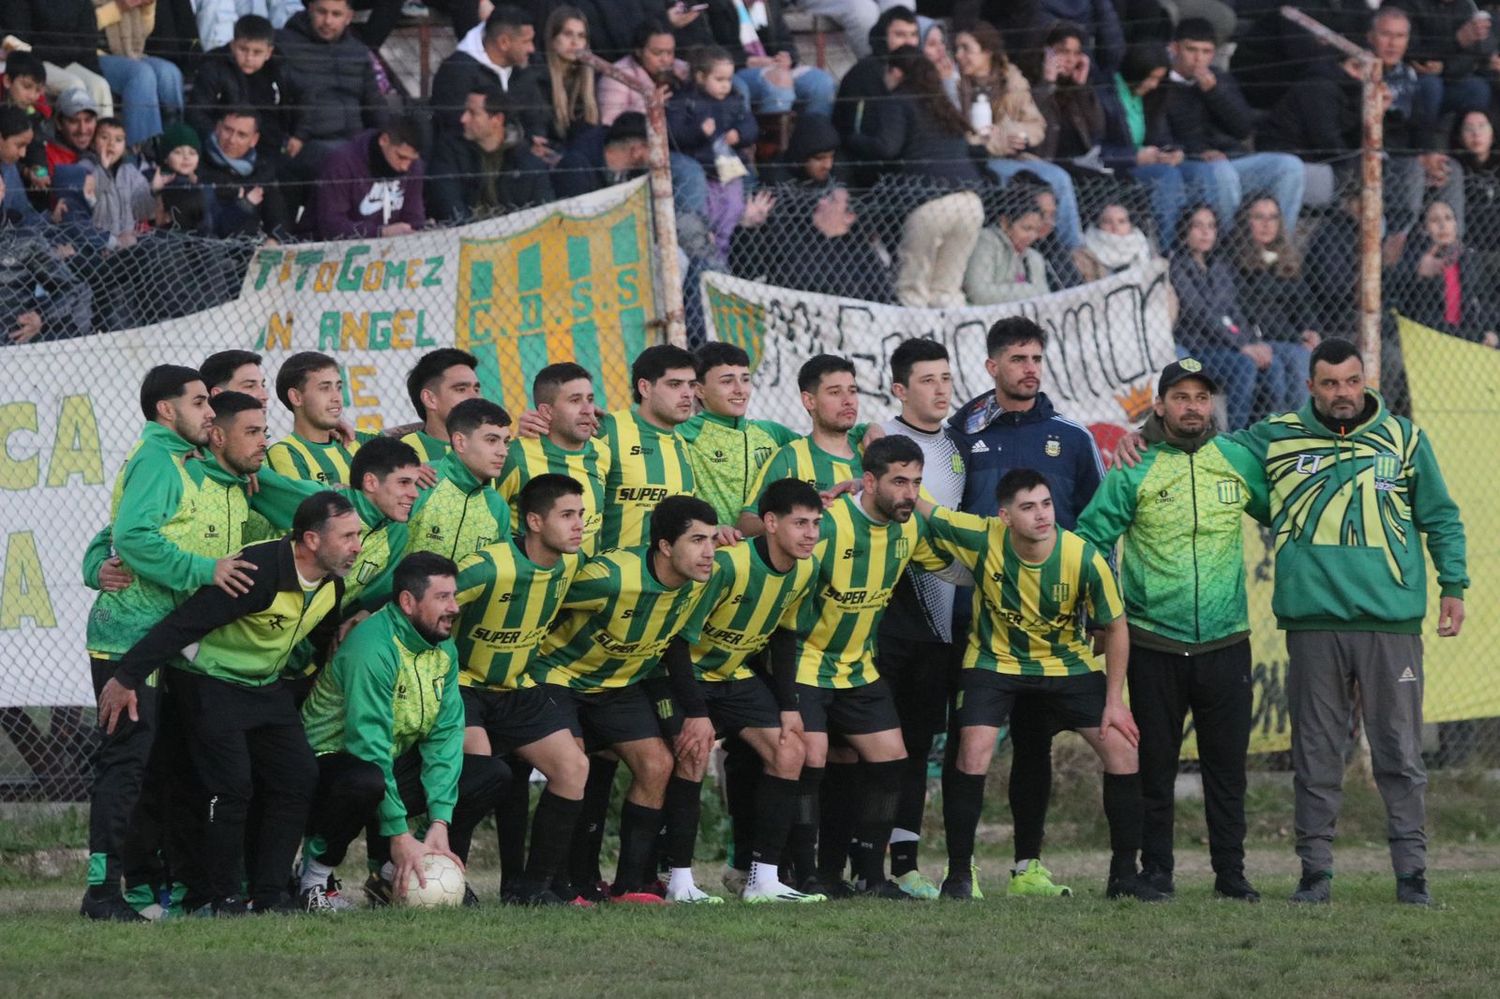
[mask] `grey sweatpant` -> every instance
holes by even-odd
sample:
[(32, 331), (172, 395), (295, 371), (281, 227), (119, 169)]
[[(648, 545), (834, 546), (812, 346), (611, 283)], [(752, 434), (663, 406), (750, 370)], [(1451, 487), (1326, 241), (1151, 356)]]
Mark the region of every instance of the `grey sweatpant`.
[(1371, 756), (1373, 775), (1387, 809), (1389, 848), (1395, 873), (1403, 874), (1426, 868), (1425, 797), (1427, 778), (1421, 755), (1423, 670), (1421, 636), (1357, 631), (1288, 631), (1285, 636), (1289, 655), (1288, 696), (1292, 730), (1292, 756), (1294, 768), (1296, 849), (1305, 872), (1333, 870), (1332, 844), (1342, 799), (1342, 783), (1352, 737), (1356, 684)]

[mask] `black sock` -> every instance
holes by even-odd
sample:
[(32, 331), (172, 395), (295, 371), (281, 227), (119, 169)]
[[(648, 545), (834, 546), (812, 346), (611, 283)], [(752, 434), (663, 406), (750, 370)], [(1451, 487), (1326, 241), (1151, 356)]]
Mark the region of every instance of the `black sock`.
[(757, 862), (779, 866), (791, 829), (796, 801), (800, 786), (799, 781), (783, 779), (763, 772), (759, 782), (754, 848), (748, 858)]
[(897, 760), (862, 764), (862, 788), (864, 796), (857, 828), (857, 838), (860, 849), (858, 874), (868, 887), (885, 882), (885, 854), (900, 794), (901, 771), (904, 761)]
[(640, 891), (651, 878), (647, 870), (652, 843), (661, 825), (662, 810), (637, 804), (627, 800), (621, 807), (620, 849), (613, 891), (615, 895)]
[(1044, 730), (1037, 730), (1028, 723), (1017, 731), (1013, 724), (1011, 735), (1013, 754), (1008, 797), (1014, 826), (1015, 861), (1040, 859), (1052, 780), (1051, 741)]
[(859, 763), (840, 763), (830, 762), (826, 767), (821, 793), (818, 844), (818, 876), (829, 882), (843, 880), (849, 859), (850, 847), (859, 813), (860, 793), (859, 781), (860, 773)]
[[(927, 786), (927, 751), (923, 750), (919, 755), (913, 752), (917, 747), (908, 744), (908, 759), (903, 763), (901, 790), (894, 827), (920, 835), (924, 816)], [(890, 844), (891, 876), (896, 877), (918, 868), (918, 853), (920, 838)]]
[(824, 768), (804, 766), (798, 785), (793, 824), (789, 835), (788, 848), (795, 878), (798, 883), (817, 875), (816, 852), (820, 806), (820, 791), (825, 772)]
[(670, 779), (666, 793), (663, 813), (666, 835), (664, 854), (671, 868), (690, 868), (693, 861), (701, 811), (702, 783), (673, 775)]
[(1126, 775), (1103, 774), (1103, 805), (1109, 828), (1112, 857), (1110, 867), (1110, 880), (1133, 877), (1136, 872), (1137, 857), (1141, 845), (1143, 806), (1139, 772)]
[(986, 778), (984, 774), (973, 775), (961, 772), (954, 768), (947, 768), (942, 777), (944, 823), (947, 842), (950, 876), (968, 878), (977, 828), (981, 816)]
[(527, 821), (530, 804), (530, 766), (517, 758), (509, 756), (506, 760), (512, 774), (520, 776), (507, 782), (499, 797), (495, 815), (501, 874), (502, 891), (523, 878), (525, 871)]
[(583, 805), (583, 801), (564, 798), (547, 790), (541, 795), (532, 821), (530, 850), (525, 869), (525, 878), (528, 886), (534, 890), (545, 887), (557, 872), (571, 840)]
[(730, 865), (740, 870), (749, 870), (756, 837), (758, 800), (757, 793), (763, 771), (763, 764), (753, 747), (740, 738), (732, 738), (725, 741), (726, 754), (724, 763), (725, 797), (731, 824), (731, 848), (728, 860)]
[(618, 760), (590, 757), (590, 767), (582, 807), (575, 828), (569, 862), (569, 876), (574, 888), (581, 890), (590, 888), (602, 879), (599, 862), (604, 834), (604, 827), (618, 764)]

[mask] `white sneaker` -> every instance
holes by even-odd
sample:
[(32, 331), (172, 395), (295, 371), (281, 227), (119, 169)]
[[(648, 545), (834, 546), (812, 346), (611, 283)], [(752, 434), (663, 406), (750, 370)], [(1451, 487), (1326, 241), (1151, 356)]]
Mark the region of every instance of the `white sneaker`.
[(741, 896), (742, 900), (750, 904), (773, 903), (797, 903), (801, 904), (823, 902), (827, 901), (827, 897), (822, 894), (803, 893), (778, 881), (752, 882), (746, 885)]
[(332, 910), (339, 912), (352, 911), (360, 907), (356, 901), (343, 893), (341, 883), (336, 877), (330, 876), (324, 894)]
[(673, 889), (669, 889), (666, 896), (667, 901), (673, 903), (702, 904), (723, 904), (724, 898), (710, 895), (700, 889), (693, 883)]
[(299, 895), (297, 901), (297, 907), (308, 913), (332, 913), (339, 911), (328, 897), (325, 888), (319, 885), (315, 885), (302, 891)]

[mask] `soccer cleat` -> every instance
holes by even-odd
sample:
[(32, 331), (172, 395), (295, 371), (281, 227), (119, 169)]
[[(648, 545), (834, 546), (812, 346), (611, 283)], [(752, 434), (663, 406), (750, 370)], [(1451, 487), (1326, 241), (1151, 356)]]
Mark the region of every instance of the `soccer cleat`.
[(340, 911), (333, 904), (328, 897), (326, 887), (319, 885), (314, 885), (301, 891), (297, 897), (297, 905), (299, 910), (307, 913), (330, 914)]
[(466, 881), (461, 905), (467, 908), (478, 908), (480, 904), (479, 898), (470, 885)]
[[(945, 863), (943, 870), (943, 883), (946, 884), (951, 878), (955, 878), (955, 883), (967, 881), (971, 894), (965, 897), (975, 900), (984, 900), (984, 895), (980, 886), (979, 871), (976, 863), (971, 860), (967, 879), (960, 876), (954, 877), (950, 871), (950, 865)], [(947, 895), (951, 898), (957, 896)]]
[(1217, 897), (1254, 903), (1261, 900), (1260, 894), (1249, 882), (1242, 871), (1234, 870), (1216, 875), (1214, 886), (1214, 893)]
[(733, 894), (740, 895), (744, 893), (749, 881), (749, 872), (734, 867), (730, 865), (726, 865), (723, 871), (721, 880), (726, 890)]
[(252, 909), (246, 900), (235, 896), (231, 896), (214, 900), (211, 904), (212, 916), (216, 918), (238, 918), (252, 914)]
[(707, 894), (692, 883), (685, 887), (669, 892), (664, 896), (666, 901), (676, 904), (724, 904), (724, 898)]
[(1027, 860), (1024, 870), (1018, 872), (1012, 870), (1007, 892), (1011, 896), (1054, 897), (1070, 897), (1072, 892), (1070, 887), (1056, 884), (1052, 881), (1052, 873), (1036, 859)]
[(916, 869), (906, 872), (895, 879), (895, 883), (906, 893), (919, 900), (934, 900), (940, 896), (939, 886)]
[(1396, 889), (1396, 895), (1398, 903), (1409, 905), (1426, 906), (1431, 906), (1433, 901), (1428, 889), (1425, 873), (1425, 869), (1420, 869), (1397, 876)]
[(778, 880), (761, 883), (753, 880), (744, 887), (741, 896), (742, 900), (751, 904), (778, 903), (793, 903), (800, 904), (826, 902), (828, 898), (821, 894), (810, 894), (799, 891), (786, 885)]
[(114, 894), (98, 896), (86, 891), (80, 907), (80, 915), (92, 920), (133, 923), (144, 923), (150, 921), (129, 904), (122, 895)]
[(1113, 878), (1108, 882), (1106, 894), (1109, 899), (1132, 899), (1147, 903), (1166, 902), (1171, 900), (1171, 896), (1161, 891), (1137, 872), (1127, 877)]
[(386, 907), (392, 904), (393, 887), (391, 882), (382, 877), (378, 872), (372, 872), (367, 879), (363, 886), (363, 892), (368, 903), (372, 907)]
[(975, 882), (970, 878), (961, 876), (949, 875), (944, 878), (940, 890), (940, 897), (946, 899), (966, 901), (982, 898), (976, 889)]
[(866, 884), (855, 891), (854, 897), (884, 900), (889, 901), (915, 901), (915, 897), (905, 892), (894, 880), (886, 879), (881, 881)]
[(1169, 896), (1175, 895), (1175, 887), (1172, 872), (1159, 868), (1149, 867), (1143, 868), (1139, 876), (1158, 891), (1163, 894)]
[(821, 876), (815, 875), (806, 878), (797, 888), (804, 894), (815, 894), (822, 895), (828, 900), (843, 900), (855, 897), (855, 890), (852, 885), (841, 879), (834, 879), (826, 882)]
[(607, 896), (607, 901), (612, 904), (624, 904), (664, 906), (670, 904), (668, 900), (657, 894), (647, 891), (636, 891), (617, 894), (611, 894)]
[(1331, 884), (1332, 872), (1328, 871), (1308, 872), (1304, 871), (1297, 888), (1289, 898), (1290, 902), (1300, 904), (1327, 904), (1331, 902)]
[(351, 911), (358, 908), (357, 903), (343, 892), (341, 882), (337, 877), (330, 875), (324, 890), (324, 895), (332, 909), (337, 912)]

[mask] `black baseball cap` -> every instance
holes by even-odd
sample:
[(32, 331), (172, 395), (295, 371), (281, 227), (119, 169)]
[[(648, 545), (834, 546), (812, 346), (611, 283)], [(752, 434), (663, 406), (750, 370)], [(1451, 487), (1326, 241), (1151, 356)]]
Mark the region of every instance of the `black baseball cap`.
[(1164, 395), (1169, 388), (1185, 379), (1198, 379), (1206, 385), (1211, 393), (1216, 393), (1220, 390), (1217, 382), (1206, 373), (1201, 362), (1190, 356), (1176, 361), (1164, 368), (1159, 378), (1157, 392), (1158, 396)]

